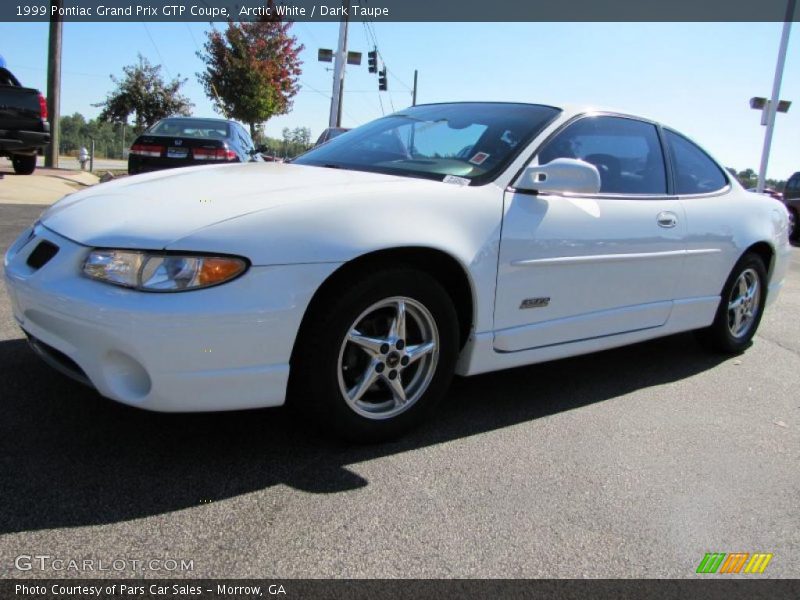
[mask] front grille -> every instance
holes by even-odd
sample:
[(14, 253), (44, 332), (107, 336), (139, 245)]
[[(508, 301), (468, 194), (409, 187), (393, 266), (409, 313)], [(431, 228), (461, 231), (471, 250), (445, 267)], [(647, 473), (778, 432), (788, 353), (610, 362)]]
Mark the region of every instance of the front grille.
[(30, 267), (38, 270), (50, 261), (59, 251), (59, 247), (52, 243), (46, 240), (42, 240), (38, 245), (31, 253), (28, 257), (26, 264)]
[(65, 354), (53, 347), (48, 345), (25, 331), (30, 345), (36, 354), (49, 365), (63, 374), (68, 376), (88, 386), (93, 387), (88, 377), (78, 364)]

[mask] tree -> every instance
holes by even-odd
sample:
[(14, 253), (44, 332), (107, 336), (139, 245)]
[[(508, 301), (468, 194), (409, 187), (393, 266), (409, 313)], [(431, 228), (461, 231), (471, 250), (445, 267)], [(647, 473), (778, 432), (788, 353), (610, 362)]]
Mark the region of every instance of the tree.
[(176, 115), (190, 115), (193, 104), (180, 93), (180, 88), (188, 79), (175, 78), (167, 84), (162, 78), (160, 65), (154, 66), (139, 53), (137, 64), (123, 67), (124, 76), (120, 79), (112, 75), (111, 79), (117, 88), (108, 94), (105, 101), (94, 106), (103, 107), (98, 119), (109, 122), (127, 123), (130, 116), (134, 115), (135, 130), (142, 131), (164, 117)]
[(299, 54), (303, 47), (289, 32), (292, 23), (283, 23), (279, 17), (265, 17), (260, 21), (239, 23), (229, 22), (225, 33), (212, 29), (204, 46), (205, 53), (197, 55), (205, 62), (206, 70), (197, 76), (218, 111), (229, 118), (249, 124), (251, 136), (257, 137), (261, 124), (276, 115), (286, 114), (291, 108), (293, 98), (299, 90), (298, 78), (301, 73)]
[(281, 133), (282, 137), (281, 152), (284, 156), (293, 157), (304, 152), (310, 148), (311, 144), (311, 130), (307, 127), (299, 127), (292, 129), (285, 127)]
[(72, 115), (61, 116), (60, 121), (60, 153), (65, 154), (75, 153), (83, 143), (83, 139), (86, 135), (87, 123), (85, 117), (81, 114), (77, 112)]
[(758, 178), (756, 173), (752, 168), (748, 168), (738, 173), (738, 178), (741, 184), (746, 188), (755, 187), (757, 183)]
[[(756, 188), (758, 181), (758, 175), (751, 167), (744, 170), (737, 172), (736, 169), (730, 167), (726, 169), (735, 177), (736, 177), (741, 185), (746, 188)], [(765, 187), (771, 188), (782, 193), (786, 184), (786, 180), (777, 180), (767, 178), (765, 182)]]
[(311, 142), (311, 132), (310, 128), (306, 127), (298, 127), (293, 130), (294, 140), (297, 143), (303, 146), (309, 146)]
[(81, 147), (91, 148), (92, 141), (94, 141), (96, 156), (110, 158), (122, 158), (122, 128), (120, 123), (115, 124), (97, 119), (87, 121), (85, 117), (79, 113), (60, 117), (60, 153), (70, 155), (77, 155)]
[(282, 137), (284, 142), (288, 144), (292, 143), (304, 146), (308, 146), (310, 144), (311, 132), (310, 128), (306, 127), (298, 127), (294, 129), (290, 129), (287, 127), (282, 130)]

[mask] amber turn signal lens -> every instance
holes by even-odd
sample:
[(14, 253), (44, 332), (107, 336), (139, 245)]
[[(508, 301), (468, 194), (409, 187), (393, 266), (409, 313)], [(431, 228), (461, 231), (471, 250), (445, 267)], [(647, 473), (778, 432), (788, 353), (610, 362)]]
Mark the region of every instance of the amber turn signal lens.
[(197, 284), (203, 286), (214, 285), (234, 278), (243, 272), (246, 267), (245, 263), (241, 259), (225, 258), (204, 258), (201, 267), (197, 277)]

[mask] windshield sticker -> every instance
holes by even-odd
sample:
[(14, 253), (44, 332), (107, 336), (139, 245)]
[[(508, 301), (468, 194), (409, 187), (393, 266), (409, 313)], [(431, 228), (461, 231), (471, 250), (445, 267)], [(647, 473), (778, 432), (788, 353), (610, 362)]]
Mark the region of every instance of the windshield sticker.
[(469, 185), (471, 179), (456, 176), (452, 175), (448, 175), (444, 177), (443, 182), (452, 184), (461, 185)]
[(490, 154), (483, 152), (477, 152), (469, 161), (469, 162), (476, 165), (480, 165), (484, 162), (489, 158)]

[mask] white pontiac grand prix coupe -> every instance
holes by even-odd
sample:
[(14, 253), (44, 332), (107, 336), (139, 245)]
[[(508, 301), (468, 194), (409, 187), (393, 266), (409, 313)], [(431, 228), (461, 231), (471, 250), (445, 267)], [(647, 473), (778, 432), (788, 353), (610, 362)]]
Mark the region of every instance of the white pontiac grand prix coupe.
[(689, 330), (717, 351), (739, 353), (751, 342), (765, 307), (778, 295), (788, 264), (787, 213), (781, 202), (747, 192), (698, 146), (672, 129), (646, 119), (614, 112), (513, 103), (455, 103), (414, 107), (364, 125), (306, 153), (289, 164), (248, 164), (189, 168), (122, 179), (67, 196), (51, 208), (12, 245), (5, 258), (5, 274), (15, 316), (35, 351), (53, 367), (96, 388), (102, 395), (133, 406), (160, 411), (215, 411), (291, 404), (339, 434), (353, 439), (378, 440), (396, 436), (420, 420), (444, 394), (453, 374), (470, 375), (586, 353)]

